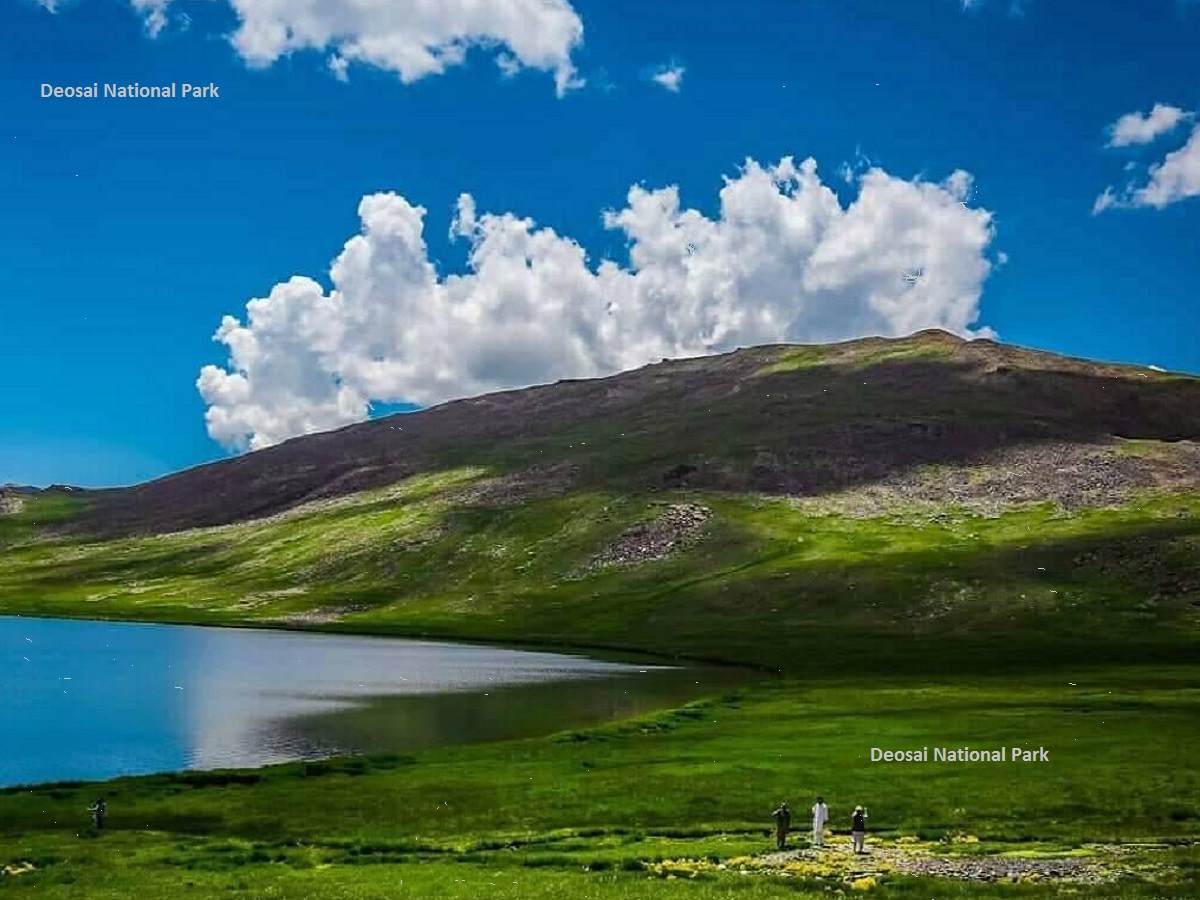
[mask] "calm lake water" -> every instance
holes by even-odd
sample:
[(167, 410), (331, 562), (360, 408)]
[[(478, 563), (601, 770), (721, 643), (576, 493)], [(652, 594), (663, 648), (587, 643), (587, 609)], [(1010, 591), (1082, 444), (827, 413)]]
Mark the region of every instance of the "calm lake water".
[(180, 770), (243, 767), (356, 753), (406, 752), (446, 745), (540, 735), (665, 708), (735, 685), (746, 676), (721, 669), (634, 665), (564, 655), (427, 641), (214, 628), (0, 617), (0, 786)]

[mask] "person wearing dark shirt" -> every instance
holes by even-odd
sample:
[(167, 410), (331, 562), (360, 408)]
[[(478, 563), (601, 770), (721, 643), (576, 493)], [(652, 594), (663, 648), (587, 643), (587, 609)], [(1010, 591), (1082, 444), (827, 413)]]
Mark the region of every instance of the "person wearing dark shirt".
[(782, 850), (785, 848), (787, 835), (790, 829), (791, 815), (790, 811), (787, 806), (786, 802), (782, 802), (779, 808), (772, 813), (774, 819), (776, 824), (776, 837), (777, 849)]
[(851, 833), (854, 852), (858, 854), (864, 853), (865, 831), (866, 833), (865, 820), (867, 817), (867, 812), (865, 808), (861, 806), (856, 806), (853, 813)]

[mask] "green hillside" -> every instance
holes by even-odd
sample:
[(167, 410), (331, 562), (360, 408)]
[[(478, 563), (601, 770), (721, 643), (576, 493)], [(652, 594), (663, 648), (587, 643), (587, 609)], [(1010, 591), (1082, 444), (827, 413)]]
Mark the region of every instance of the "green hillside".
[(828, 347), (768, 348), (660, 365), (610, 378), (495, 395), (314, 436), (126, 490), (11, 492), (0, 522), (0, 612), (269, 625), (631, 649), (792, 670), (861, 651), (862, 666), (888, 671), (929, 666), (1003, 670), (1091, 659), (1098, 649), (1114, 661), (1192, 658), (1200, 638), (1200, 379), (1094, 364), (930, 333), (898, 341), (869, 340)]

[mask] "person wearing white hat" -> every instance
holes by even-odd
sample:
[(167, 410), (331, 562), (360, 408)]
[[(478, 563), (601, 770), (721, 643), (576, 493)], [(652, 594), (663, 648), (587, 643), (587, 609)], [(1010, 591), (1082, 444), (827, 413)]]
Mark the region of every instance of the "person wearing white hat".
[(859, 854), (864, 853), (865, 831), (866, 833), (865, 820), (867, 817), (867, 810), (861, 806), (856, 806), (853, 813), (851, 834), (853, 843), (854, 853)]

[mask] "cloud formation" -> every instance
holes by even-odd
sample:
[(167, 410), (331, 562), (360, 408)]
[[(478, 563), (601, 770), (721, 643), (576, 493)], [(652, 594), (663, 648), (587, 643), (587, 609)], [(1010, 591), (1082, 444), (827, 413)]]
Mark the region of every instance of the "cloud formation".
[[(497, 59), (507, 73), (527, 68), (553, 73), (558, 96), (582, 85), (570, 55), (583, 42), (583, 22), (567, 0), (329, 0), (227, 0), (240, 21), (230, 40), (247, 65), (265, 67), (297, 51), (312, 50), (328, 54), (328, 66), (335, 76), (345, 80), (350, 64), (365, 65), (395, 73), (406, 84), (462, 64), (471, 47), (500, 51)], [(170, 0), (128, 0), (143, 19), (148, 34), (154, 38), (167, 26)], [(37, 0), (53, 13), (58, 0)]]
[(681, 90), (683, 77), (686, 69), (681, 65), (673, 61), (671, 63), (660, 66), (651, 72), (649, 79), (672, 92), (677, 93)]
[[(1148, 167), (1146, 181), (1139, 185), (1135, 180), (1130, 182), (1120, 192), (1109, 186), (1093, 203), (1092, 214), (1097, 215), (1110, 209), (1149, 208), (1161, 209), (1174, 203), (1200, 195), (1200, 125), (1195, 125), (1184, 145), (1166, 154), (1162, 161)], [(1176, 122), (1191, 118), (1193, 114), (1175, 110), (1179, 115), (1171, 114)], [(1145, 125), (1138, 135), (1150, 134), (1151, 128)], [(1164, 133), (1161, 123), (1167, 120), (1161, 116), (1158, 134)], [(1143, 143), (1152, 140), (1153, 136), (1144, 140), (1136, 140), (1129, 143)], [(1117, 124), (1130, 117), (1124, 115)], [(1155, 110), (1162, 108), (1160, 104), (1155, 106)], [(1153, 112), (1146, 119), (1153, 118)], [(1114, 141), (1117, 134), (1114, 127)]]
[(1174, 129), (1183, 121), (1192, 117), (1191, 113), (1177, 107), (1160, 103), (1156, 103), (1150, 112), (1144, 115), (1138, 112), (1131, 112), (1120, 117), (1109, 129), (1110, 139), (1107, 146), (1115, 148), (1149, 143)]
[[(785, 158), (772, 167), (749, 160), (736, 177), (726, 178), (715, 219), (681, 206), (677, 188), (630, 188), (624, 208), (603, 212), (604, 227), (624, 233), (629, 243), (629, 266), (606, 259), (592, 266), (579, 243), (513, 213), (480, 213), (471, 195), (460, 195), (450, 234), (469, 242), (467, 272), (439, 278), (424, 241), (426, 210), (391, 192), (368, 195), (360, 202), (361, 233), (349, 239), (330, 269), (331, 292), (310, 278), (294, 277), (248, 303), (244, 321), (226, 315), (214, 338), (229, 348), (228, 367), (205, 366), (198, 379), (210, 436), (230, 448), (263, 448), (292, 436), (365, 420), (367, 401), (432, 403), (498, 389), (615, 373), (666, 357), (695, 355), (768, 342), (839, 340), (868, 334), (899, 335), (930, 326), (975, 336), (981, 289), (992, 266), (985, 254), (994, 232), (990, 213), (958, 206), (971, 188), (971, 176), (958, 170), (941, 183), (899, 179), (876, 167), (858, 179), (858, 196), (846, 208), (818, 176), (815, 161)], [(899, 272), (922, 266), (928, 276), (916, 285), (905, 284)]]
[[(1026, 0), (1010, 0), (1008, 8), (1008, 15), (1019, 18), (1024, 16), (1026, 12)], [(969, 11), (981, 9), (986, 4), (986, 0), (959, 0), (959, 4), (964, 11)]]
[(1200, 195), (1200, 126), (1196, 126), (1184, 146), (1166, 155), (1162, 163), (1152, 166), (1149, 171), (1149, 182), (1134, 194), (1134, 204), (1138, 206), (1148, 206), (1160, 209), (1175, 202)]

